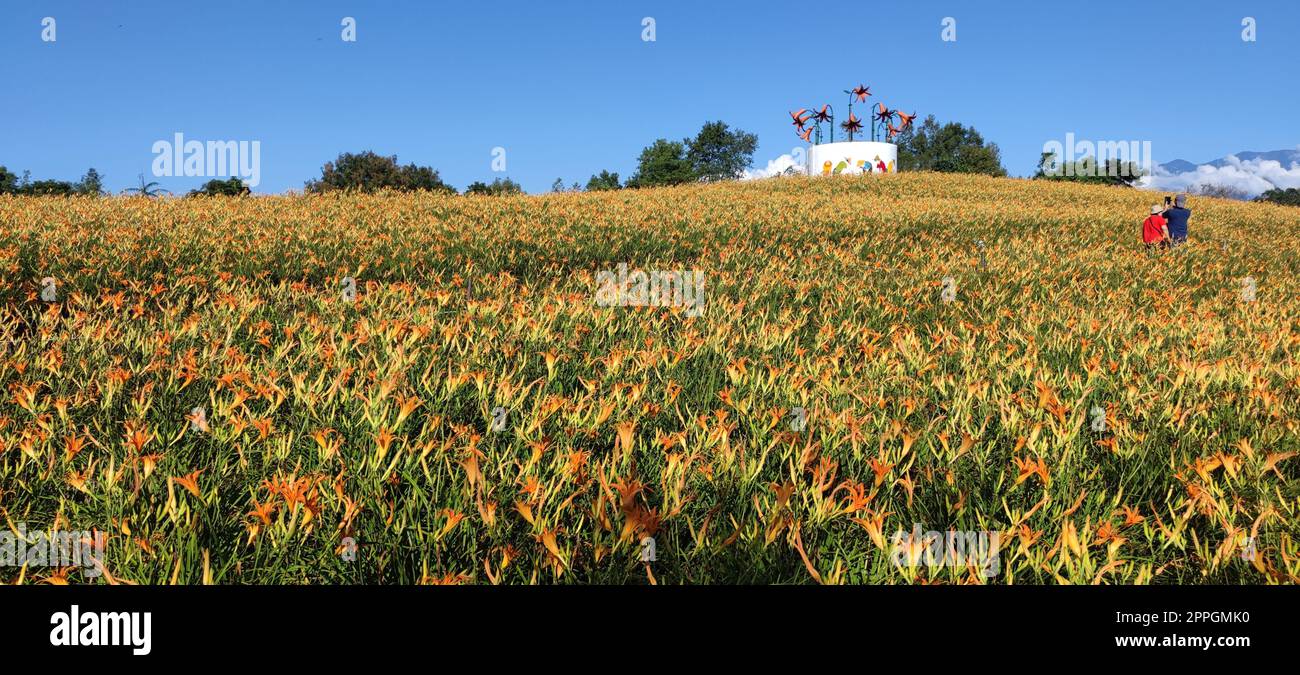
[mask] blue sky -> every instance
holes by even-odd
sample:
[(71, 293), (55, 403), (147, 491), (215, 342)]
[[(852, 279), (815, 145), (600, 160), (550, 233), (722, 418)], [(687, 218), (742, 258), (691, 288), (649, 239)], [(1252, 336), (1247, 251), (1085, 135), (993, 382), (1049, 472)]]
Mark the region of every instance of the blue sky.
[[(842, 109), (845, 88), (868, 83), (877, 102), (972, 125), (1002, 149), (1004, 165), (1016, 176), (1031, 173), (1043, 144), (1072, 132), (1080, 139), (1151, 141), (1155, 161), (1214, 159), (1236, 151), (1293, 148), (1299, 143), (1300, 2), (837, 2), (534, 2), (350, 1), (277, 2), (1, 1), (0, 56), (4, 64), (0, 164), (33, 177), (75, 180), (91, 165), (105, 175), (107, 188), (117, 192), (151, 171), (153, 143), (181, 131), (187, 139), (260, 141), (261, 193), (298, 189), (340, 152), (370, 149), (434, 168), (457, 188), (506, 174), (530, 192), (546, 191), (556, 177), (583, 183), (602, 168), (630, 175), (640, 149), (659, 137), (680, 139), (715, 119), (758, 134), (757, 169), (798, 145), (787, 111), (827, 101)], [(196, 187), (204, 178), (158, 178), (173, 192)], [(341, 41), (341, 19), (356, 18), (357, 42)], [(956, 19), (957, 41), (941, 41), (943, 17)], [(56, 19), (56, 42), (41, 41), (43, 17)], [(1257, 41), (1241, 40), (1245, 16), (1256, 19)], [(495, 146), (506, 149), (506, 172), (491, 170)], [(642, 18), (655, 18), (655, 42), (642, 41)]]

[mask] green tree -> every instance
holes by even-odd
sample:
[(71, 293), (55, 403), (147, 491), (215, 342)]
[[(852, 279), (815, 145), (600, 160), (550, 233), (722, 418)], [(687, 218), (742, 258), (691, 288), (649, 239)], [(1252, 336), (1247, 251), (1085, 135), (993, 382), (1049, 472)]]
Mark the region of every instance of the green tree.
[(1296, 206), (1300, 206), (1300, 188), (1272, 188), (1258, 196), (1254, 201), (1265, 202), (1269, 202), (1283, 205)]
[(592, 175), (586, 185), (586, 191), (619, 190), (621, 186), (618, 173), (612, 173), (606, 170), (602, 170), (599, 174)]
[(496, 196), (518, 194), (523, 194), (522, 186), (508, 178), (495, 178), (491, 184), (486, 184), (480, 181), (473, 182), (465, 191), (465, 195), (479, 195)]
[(637, 171), (628, 181), (628, 187), (647, 187), (682, 184), (698, 180), (687, 154), (686, 142), (669, 141), (661, 138), (643, 150), (639, 158)]
[(210, 196), (240, 196), (250, 194), (251, 190), (239, 177), (232, 177), (227, 180), (213, 179), (204, 184), (199, 188), (190, 192), (189, 196), (205, 195)]
[(1098, 167), (1096, 158), (1090, 155), (1073, 162), (1060, 162), (1055, 153), (1044, 152), (1040, 154), (1040, 160), (1034, 178), (1041, 180), (1054, 180), (1118, 186), (1133, 186), (1145, 173), (1137, 162), (1122, 162), (1115, 158), (1108, 158), (1102, 166)]
[(104, 193), (102, 178), (95, 168), (91, 167), (83, 176), (79, 182), (75, 184), (75, 191), (79, 194), (86, 195), (99, 196)]
[(38, 180), (40, 181), (26, 182), (19, 188), (19, 194), (30, 195), (44, 195), (67, 196), (72, 195), (77, 193), (75, 186), (71, 183), (65, 181), (51, 180)]
[(732, 130), (722, 121), (705, 123), (694, 139), (686, 141), (687, 148), (686, 155), (696, 179), (717, 180), (727, 180), (739, 178), (753, 164), (753, 155), (757, 148), (757, 136), (739, 129)]
[(321, 179), (306, 182), (307, 192), (320, 193), (337, 190), (350, 190), (370, 193), (383, 189), (405, 191), (427, 191), (455, 193), (455, 189), (443, 182), (435, 169), (410, 164), (403, 166), (399, 165), (396, 156), (380, 156), (371, 151), (358, 153), (341, 153), (334, 162), (328, 162), (323, 166)]
[(18, 179), (17, 175), (11, 172), (4, 166), (0, 164), (0, 194), (7, 194), (16, 192), (18, 184)]
[(921, 125), (908, 129), (897, 137), (900, 170), (915, 171), (923, 170), (962, 173), (976, 173), (997, 176), (1006, 176), (1006, 169), (1001, 165), (1000, 151), (996, 144), (985, 142), (981, 134), (973, 128), (952, 122), (940, 126), (931, 114)]

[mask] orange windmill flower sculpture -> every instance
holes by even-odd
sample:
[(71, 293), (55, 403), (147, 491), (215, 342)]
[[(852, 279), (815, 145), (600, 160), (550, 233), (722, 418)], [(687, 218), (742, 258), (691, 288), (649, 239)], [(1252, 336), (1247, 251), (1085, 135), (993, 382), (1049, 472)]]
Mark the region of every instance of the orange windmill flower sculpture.
[(800, 110), (790, 113), (794, 125), (798, 129), (797, 133), (803, 133), (805, 125), (810, 118), (809, 112), (807, 108), (801, 108)]
[(854, 134), (860, 131), (862, 127), (861, 119), (857, 118), (854, 114), (850, 112), (848, 119), (840, 125), (845, 131), (848, 136), (850, 143), (853, 139)]
[(833, 121), (833, 112), (829, 104), (824, 104), (822, 108), (814, 113), (813, 118), (816, 123), (816, 144), (820, 144), (821, 140), (821, 123), (828, 123), (830, 127), (831, 140), (833, 141), (834, 128)]
[(892, 120), (896, 113), (888, 108), (882, 103), (878, 103), (877, 110), (873, 117), (874, 121), (872, 128), (872, 140), (875, 141), (877, 137), (877, 128), (888, 130), (892, 128)]
[(841, 125), (848, 137), (849, 142), (854, 141), (854, 134), (861, 130), (861, 120), (855, 117), (852, 108), (855, 99), (860, 102), (865, 102), (867, 98), (871, 95), (869, 87), (861, 84), (851, 90), (846, 90), (843, 92), (849, 95), (848, 104), (848, 108), (849, 116), (848, 120)]
[(888, 135), (889, 139), (892, 140), (898, 135), (911, 128), (916, 117), (916, 113), (908, 114), (895, 110), (891, 114), (899, 119), (899, 123), (897, 127), (887, 123)]
[[(808, 108), (801, 108), (797, 111), (790, 113), (798, 136), (806, 142), (815, 131), (815, 143), (819, 144), (821, 140), (821, 123), (834, 119), (829, 110), (829, 106), (823, 106), (820, 111), (813, 111)], [(813, 127), (806, 126), (809, 121), (814, 123)]]

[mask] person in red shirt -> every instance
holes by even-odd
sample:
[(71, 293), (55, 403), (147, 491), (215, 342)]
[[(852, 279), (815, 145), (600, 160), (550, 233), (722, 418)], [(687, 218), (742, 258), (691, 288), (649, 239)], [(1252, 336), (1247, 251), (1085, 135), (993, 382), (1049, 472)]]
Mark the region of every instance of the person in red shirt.
[(1167, 222), (1162, 215), (1162, 209), (1157, 205), (1152, 205), (1151, 214), (1143, 223), (1142, 230), (1143, 241), (1148, 251), (1158, 248), (1163, 250), (1169, 247), (1170, 237)]

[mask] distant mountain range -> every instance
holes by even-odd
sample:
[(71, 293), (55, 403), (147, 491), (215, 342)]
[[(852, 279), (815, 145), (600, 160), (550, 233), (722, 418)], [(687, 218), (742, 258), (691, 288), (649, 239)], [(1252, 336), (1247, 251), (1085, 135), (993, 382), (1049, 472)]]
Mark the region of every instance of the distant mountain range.
[[(1291, 149), (1289, 150), (1277, 150), (1264, 152), (1248, 151), (1238, 152), (1233, 155), (1243, 162), (1255, 160), (1274, 160), (1279, 162), (1284, 169), (1289, 167), (1294, 163), (1300, 163), (1300, 149)], [(1170, 174), (1177, 174), (1195, 171), (1199, 165), (1182, 159), (1176, 159), (1169, 162), (1158, 164), (1158, 168)], [(1225, 157), (1202, 163), (1218, 168), (1228, 165), (1230, 161)]]
[(1179, 159), (1157, 165), (1150, 176), (1145, 176), (1138, 185), (1147, 189), (1198, 193), (1207, 189), (1229, 189), (1241, 198), (1251, 198), (1274, 188), (1300, 188), (1300, 145), (1295, 148), (1262, 152), (1244, 151), (1199, 164)]

